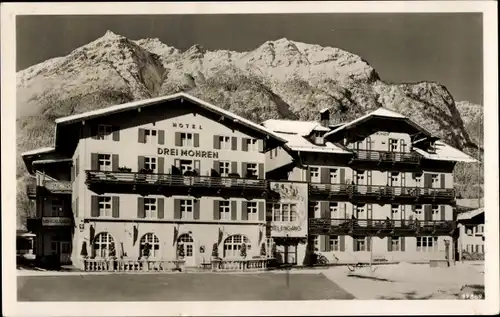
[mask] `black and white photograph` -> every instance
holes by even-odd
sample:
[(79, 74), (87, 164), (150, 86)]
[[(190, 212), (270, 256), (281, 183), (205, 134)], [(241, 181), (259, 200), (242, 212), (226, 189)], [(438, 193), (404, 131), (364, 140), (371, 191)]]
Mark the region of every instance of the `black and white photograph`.
[(496, 2), (491, 1), (357, 2), (186, 3), (2, 4), (2, 261), (5, 316), (273, 315), (498, 313), (498, 94)]

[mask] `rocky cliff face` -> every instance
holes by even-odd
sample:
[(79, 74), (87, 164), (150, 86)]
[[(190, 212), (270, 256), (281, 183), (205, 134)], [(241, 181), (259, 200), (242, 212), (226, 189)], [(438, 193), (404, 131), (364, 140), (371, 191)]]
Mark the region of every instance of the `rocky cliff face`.
[[(108, 31), (104, 36), (75, 50), (66, 56), (51, 59), (17, 73), (18, 146), (19, 152), (53, 144), (53, 120), (60, 117), (135, 100), (184, 91), (257, 122), (273, 118), (315, 120), (320, 109), (330, 107), (333, 123), (349, 120), (382, 106), (404, 114), (456, 147), (467, 150), (477, 148), (477, 137), (471, 138), (469, 127), (476, 127), (477, 118), (482, 115), (482, 108), (469, 107), (464, 103), (457, 105), (447, 89), (438, 83), (426, 82), (407, 84), (389, 84), (380, 79), (375, 69), (357, 55), (335, 48), (308, 44), (282, 39), (266, 42), (252, 51), (238, 52), (223, 50), (210, 51), (197, 44), (183, 52), (156, 39), (145, 39), (134, 41)], [(18, 167), (18, 177), (24, 175), (24, 169), (20, 161)], [(473, 108), (479, 115), (469, 115)]]

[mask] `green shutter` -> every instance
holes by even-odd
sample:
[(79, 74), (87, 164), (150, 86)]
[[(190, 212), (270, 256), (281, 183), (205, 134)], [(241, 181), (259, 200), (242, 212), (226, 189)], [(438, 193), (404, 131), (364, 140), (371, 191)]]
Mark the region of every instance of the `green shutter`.
[(113, 127), (113, 132), (112, 137), (113, 141), (120, 141), (120, 128), (116, 126)]
[(119, 218), (120, 204), (120, 198), (117, 196), (113, 196), (112, 199), (112, 217), (115, 218)]
[(260, 138), (257, 142), (258, 146), (258, 150), (260, 153), (264, 153), (264, 143), (265, 141), (261, 139)]
[(196, 220), (200, 219), (200, 201), (197, 199), (196, 198), (193, 202), (194, 205), (193, 210), (193, 219)]
[(342, 235), (340, 236), (339, 237), (340, 251), (343, 252), (345, 252), (345, 236)]
[(118, 172), (119, 162), (119, 155), (117, 154), (112, 154), (112, 171), (116, 172), (117, 170)]
[(179, 132), (175, 132), (175, 145), (178, 146), (182, 146), (181, 133)]
[(98, 154), (96, 153), (91, 153), (91, 170), (94, 171), (98, 171), (99, 169)]
[(440, 183), (442, 184), (440, 184), (441, 186), (439, 187), (444, 188), (446, 188), (445, 179), (445, 175), (444, 173), (440, 175), (441, 180)]
[(194, 147), (199, 147), (199, 133), (194, 133), (193, 136), (193, 143)]
[(392, 238), (388, 236), (387, 239), (387, 249), (388, 251), (392, 251)]
[(162, 174), (164, 173), (164, 169), (165, 161), (164, 157), (158, 157), (158, 161), (157, 168), (158, 174)]
[(232, 137), (231, 140), (231, 149), (234, 151), (238, 150), (237, 149), (237, 139), (236, 137)]
[(142, 197), (138, 197), (137, 210), (137, 217), (140, 218), (145, 218), (144, 200), (144, 198)]
[(94, 195), (92, 195), (91, 198), (91, 217), (99, 217), (100, 213), (99, 212), (99, 203), (98, 196)]
[(366, 249), (367, 251), (371, 251), (371, 237), (366, 237), (366, 242), (367, 246)]
[(246, 178), (247, 176), (247, 164), (246, 162), (242, 162), (241, 165), (242, 166), (241, 169), (241, 177)]
[(145, 160), (144, 156), (138, 156), (138, 172), (140, 172), (143, 168), (144, 170), (144, 164)]
[(248, 138), (242, 138), (242, 151), (246, 151), (244, 152), (248, 151)]
[(237, 206), (236, 201), (232, 201), (230, 202), (231, 214), (231, 220), (237, 220)]
[(330, 168), (327, 168), (324, 167), (320, 168), (320, 182), (324, 184), (326, 183), (330, 183)]
[(213, 170), (218, 173), (220, 174), (220, 162), (216, 160), (214, 160), (213, 163)]
[(158, 144), (160, 145), (164, 145), (165, 141), (165, 131), (163, 130), (158, 130)]
[[(236, 161), (232, 161), (231, 164), (231, 173), (236, 174), (238, 174), (237, 162)], [(243, 171), (242, 172), (243, 174)]]
[(216, 149), (220, 149), (220, 140), (218, 135), (214, 135), (213, 144), (213, 148)]
[(265, 219), (265, 203), (263, 201), (259, 201), (261, 202), (258, 202), (258, 213), (259, 221), (264, 221)]
[(441, 220), (444, 220), (442, 221), (446, 220), (446, 216), (445, 205), (441, 205), (440, 208)]
[(216, 220), (220, 220), (219, 202), (219, 201), (220, 200), (214, 200), (213, 209), (213, 219)]
[(258, 166), (258, 178), (261, 179), (265, 179), (264, 166), (264, 164), (263, 163), (259, 163)]
[(327, 218), (327, 209), (329, 209), (329, 203), (326, 201), (321, 201), (320, 204), (320, 218)]
[(179, 199), (174, 199), (174, 219), (181, 219), (181, 200)]
[(248, 214), (247, 205), (247, 201), (242, 201), (241, 208), (241, 219), (245, 221), (248, 220)]
[(340, 168), (339, 170), (340, 174), (340, 184), (344, 184), (345, 182), (345, 170), (344, 168)]
[(158, 219), (163, 219), (164, 217), (164, 198), (159, 198), (157, 199)]
[(400, 242), (401, 246), (400, 249), (401, 251), (405, 251), (405, 237), (403, 236), (401, 237), (400, 238)]
[(311, 182), (311, 173), (309, 165), (306, 169), (306, 182)]
[(145, 129), (139, 128), (138, 131), (138, 143), (145, 143)]

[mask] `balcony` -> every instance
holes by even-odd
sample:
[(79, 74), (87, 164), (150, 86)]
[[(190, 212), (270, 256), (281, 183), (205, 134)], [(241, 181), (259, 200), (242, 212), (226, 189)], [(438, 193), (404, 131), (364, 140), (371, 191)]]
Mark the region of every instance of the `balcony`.
[(44, 185), (40, 186), (37, 186), (36, 178), (31, 178), (26, 186), (27, 194), (29, 198), (34, 199), (36, 198), (37, 193), (56, 194), (72, 194), (72, 181), (56, 180), (39, 180)]
[(26, 185), (26, 191), (28, 198), (33, 199), (37, 198), (36, 197), (37, 189), (36, 182), (36, 178), (32, 177), (30, 177), (27, 182)]
[(455, 189), (439, 188), (405, 187), (397, 186), (361, 185), (311, 183), (309, 192), (315, 199), (322, 200), (348, 200), (356, 202), (379, 203), (385, 201), (393, 201), (413, 203), (448, 203), (454, 201), (455, 197)]
[(309, 234), (318, 235), (324, 235), (377, 236), (381, 238), (388, 236), (408, 236), (431, 235), (451, 235), (455, 232), (456, 224), (452, 221), (418, 220), (401, 220), (379, 219), (347, 219), (343, 218), (339, 219), (313, 218), (309, 220)]
[(354, 150), (354, 157), (350, 161), (351, 164), (358, 163), (364, 163), (377, 162), (377, 165), (396, 165), (400, 167), (403, 166), (418, 166), (420, 163), (421, 156), (415, 152), (408, 153), (396, 152), (381, 151), (363, 150)]
[(181, 175), (127, 172), (86, 171), (86, 183), (90, 189), (98, 193), (127, 193), (150, 194), (162, 194), (167, 196), (176, 195), (208, 196), (229, 197), (239, 196), (246, 197), (255, 197), (259, 196), (264, 197), (268, 191), (268, 185), (266, 180), (250, 178), (230, 177), (198, 176), (185, 176)]

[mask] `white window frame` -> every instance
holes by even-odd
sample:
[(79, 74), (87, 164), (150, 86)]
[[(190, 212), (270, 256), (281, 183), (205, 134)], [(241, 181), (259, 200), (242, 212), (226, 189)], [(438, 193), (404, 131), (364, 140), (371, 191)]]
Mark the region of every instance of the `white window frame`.
[(400, 210), (400, 205), (392, 204), (391, 205), (391, 213), (394, 218), (394, 215), (398, 215)]
[(423, 213), (423, 205), (415, 205), (415, 212), (414, 212), (416, 216), (421, 216)]
[(440, 211), (440, 206), (438, 205), (432, 205), (431, 209), (432, 211), (432, 216), (433, 218), (438, 216)]
[(272, 207), (272, 215), (273, 222), (293, 222), (297, 220), (297, 204), (291, 203), (273, 203), (271, 209)]
[(361, 185), (365, 185), (365, 171), (360, 172), (356, 173), (356, 184)]
[(144, 207), (145, 217), (148, 218), (157, 218), (157, 210), (158, 212), (157, 199), (155, 198), (144, 198)]
[(182, 234), (177, 240), (177, 245), (183, 248), (184, 250), (184, 256), (187, 257), (192, 257), (194, 254), (194, 241), (191, 235), (189, 234)]
[(330, 174), (330, 183), (333, 184), (338, 184), (339, 182), (339, 176), (338, 169), (336, 168), (331, 168), (330, 171), (329, 176)]
[[(247, 163), (246, 168), (246, 175), (258, 176), (258, 167), (257, 163)], [(249, 173), (251, 172), (252, 174)]]
[[(96, 258), (107, 258), (109, 255), (111, 249), (111, 245), (114, 244), (114, 240), (112, 236), (107, 232), (101, 232), (94, 238), (93, 245), (94, 250)], [(115, 252), (116, 250), (116, 244), (115, 246)]]
[(98, 139), (103, 140), (111, 140), (112, 138), (113, 129), (112, 125), (104, 124), (99, 124), (98, 127)]
[(387, 237), (391, 239), (391, 250), (394, 251), (401, 251), (401, 241), (400, 237)]
[(110, 196), (98, 196), (99, 217), (111, 217), (112, 215), (112, 197)]
[(332, 219), (338, 218), (342, 218), (341, 217), (339, 213), (339, 207), (338, 202), (330, 202), (329, 204), (330, 214)]
[(144, 247), (146, 243), (149, 243), (150, 247), (150, 253), (149, 258), (160, 258), (160, 243), (158, 237), (153, 233), (145, 233), (147, 234), (143, 235), (140, 241), (140, 254), (142, 257), (143, 253)]
[(154, 145), (158, 144), (158, 131), (155, 129), (144, 129), (145, 141), (146, 144), (154, 144)]
[(158, 164), (157, 166), (158, 161), (157, 157), (151, 156), (145, 156), (144, 159), (144, 168), (146, 169), (150, 169), (154, 172), (152, 173), (157, 173)]
[(252, 221), (256, 221), (258, 220), (257, 203), (258, 202), (247, 202), (247, 219)]
[(219, 216), (220, 220), (231, 220), (231, 201), (227, 200), (222, 200), (220, 201), (219, 202)]
[(320, 181), (319, 171), (319, 167), (310, 167), (310, 179), (312, 183), (319, 183)]
[(329, 250), (332, 251), (340, 251), (340, 247), (339, 236), (337, 235), (330, 235), (329, 238)]
[(227, 136), (219, 136), (220, 148), (222, 150), (231, 150), (232, 148), (231, 137)]
[(426, 236), (422, 237), (416, 237), (416, 251), (419, 252), (437, 252), (438, 250), (438, 237), (436, 236)]
[(389, 138), (390, 150), (392, 152), (398, 152), (399, 150), (399, 139), (395, 139)]
[(112, 171), (112, 155), (110, 154), (98, 154), (98, 161), (99, 171)]
[(422, 179), (422, 173), (420, 173), (417, 175), (416, 173), (415, 178), (415, 186), (417, 187), (421, 187), (422, 183), (421, 185)]
[(391, 184), (389, 185), (394, 186), (396, 184), (398, 184), (400, 180), (400, 173), (398, 172), (389, 172), (391, 173), (390, 178), (391, 176)]
[(194, 144), (194, 134), (192, 133), (186, 132), (182, 132), (180, 133), (181, 141), (181, 146), (186, 147), (192, 147)]
[(439, 186), (439, 174), (431, 174), (431, 184), (432, 188), (438, 188)]
[[(356, 217), (357, 219), (361, 219), (365, 218), (365, 214), (364, 214), (366, 210), (366, 204), (360, 205), (355, 204), (356, 208), (355, 206)], [(360, 217), (360, 212), (361, 214), (362, 217)]]
[(183, 199), (180, 201), (180, 205), (181, 219), (186, 220), (193, 220), (194, 203), (192, 199)]
[(356, 249), (355, 253), (356, 252), (362, 252), (367, 251), (367, 241), (366, 237), (362, 237), (364, 238), (353, 238), (353, 243), (355, 243)]
[(249, 138), (248, 140), (247, 138), (247, 148), (249, 152), (254, 152), (258, 151), (258, 139)]
[[(187, 171), (194, 171), (194, 160), (182, 159), (180, 161), (180, 168), (182, 176)], [(189, 162), (191, 163), (186, 163)]]
[(223, 254), (224, 258), (229, 258), (240, 257), (240, 252), (241, 246), (244, 242), (245, 243), (247, 248), (247, 255), (251, 249), (251, 243), (249, 239), (245, 236), (241, 234), (237, 234), (228, 237), (224, 240), (223, 245)]
[(219, 161), (219, 173), (221, 177), (228, 177), (231, 172), (230, 168), (231, 162), (229, 161)]

